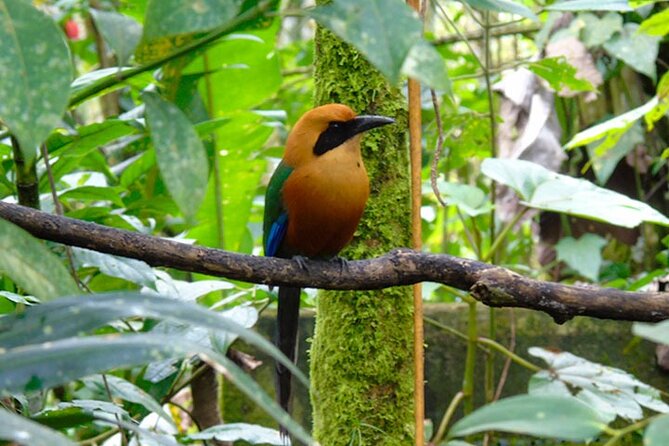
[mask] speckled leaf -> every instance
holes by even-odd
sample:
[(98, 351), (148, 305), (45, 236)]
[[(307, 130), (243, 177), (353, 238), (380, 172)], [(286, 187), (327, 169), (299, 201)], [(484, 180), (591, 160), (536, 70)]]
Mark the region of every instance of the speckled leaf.
[(635, 23), (626, 23), (622, 32), (615, 35), (615, 36), (603, 45), (608, 53), (626, 63), (629, 67), (638, 72), (645, 74), (655, 81), (656, 77), (656, 68), (655, 64), (659, 50), (660, 37), (643, 33), (638, 31), (639, 25)]
[(464, 436), (491, 430), (576, 441), (587, 441), (598, 435), (606, 425), (602, 421), (595, 410), (573, 397), (530, 395), (521, 395), (500, 400), (484, 406), (455, 423), (451, 429), (449, 435), (455, 437)]
[(144, 38), (148, 40), (160, 37), (207, 30), (227, 22), (235, 16), (239, 8), (239, 0), (194, 0), (190, 1), (176, 0), (149, 0), (145, 17)]
[(75, 446), (78, 444), (71, 441), (61, 433), (50, 429), (38, 423), (4, 409), (0, 409), (0, 439), (9, 441), (24, 445), (37, 446)]
[(37, 147), (58, 124), (67, 106), (72, 70), (69, 51), (62, 34), (54, 22), (47, 16), (33, 7), (30, 2), (23, 0), (0, 0), (0, 80), (0, 121), (3, 121), (19, 141), (25, 158), (31, 159), (35, 157)]
[(5, 274), (19, 286), (42, 301), (47, 301), (57, 297), (79, 293), (78, 287), (59, 258), (48, 250), (43, 243), (34, 238), (24, 230), (0, 218), (0, 272)]
[(448, 87), (443, 60), (435, 54), (434, 48), (422, 39), (422, 25), (415, 12), (401, 0), (369, 0), (362, 2), (355, 0), (340, 0), (311, 10), (307, 13), (324, 26), (355, 47), (386, 77), (394, 84), (398, 83), (402, 73), (418, 78), (431, 87), (444, 89)]
[(230, 423), (228, 424), (212, 426), (200, 432), (188, 435), (188, 438), (192, 440), (214, 440), (231, 442), (242, 441), (252, 444), (272, 445), (283, 446), (285, 442), (278, 430), (267, 428), (262, 426), (245, 423)]
[(143, 98), (146, 105), (146, 118), (151, 131), (151, 138), (154, 144), (158, 165), (169, 192), (177, 205), (187, 218), (193, 218), (204, 198), (208, 180), (208, 164), (204, 147), (191, 123), (182, 111), (176, 106), (153, 93), (144, 93)]
[(142, 27), (138, 22), (126, 15), (114, 12), (91, 9), (91, 13), (100, 32), (105, 41), (117, 56), (118, 65), (124, 65), (132, 54), (133, 54), (142, 34)]
[(186, 357), (196, 354), (226, 376), (227, 380), (237, 387), (277, 421), (283, 425), (302, 442), (314, 444), (309, 436), (273, 399), (268, 396), (256, 382), (225, 356), (213, 351), (208, 351), (179, 337), (168, 337), (145, 334), (119, 335), (104, 336), (78, 337), (40, 344), (25, 346), (0, 352), (0, 389), (10, 392), (24, 392), (45, 389), (96, 373), (115, 368), (136, 366), (155, 360), (170, 358)]

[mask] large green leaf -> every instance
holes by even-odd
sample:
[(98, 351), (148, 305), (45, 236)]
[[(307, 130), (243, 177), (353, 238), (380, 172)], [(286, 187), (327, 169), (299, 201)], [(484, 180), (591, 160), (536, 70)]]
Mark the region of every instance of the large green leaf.
[(201, 204), (205, 194), (208, 178), (208, 164), (204, 147), (190, 121), (178, 107), (154, 93), (144, 93), (143, 97), (146, 105), (146, 115), (156, 153), (157, 160), (163, 179), (173, 199), (187, 218), (193, 218)]
[(77, 444), (66, 437), (62, 434), (45, 427), (40, 424), (8, 411), (4, 409), (0, 409), (0, 439), (14, 442), (26, 446), (76, 446)]
[(551, 58), (545, 58), (535, 62), (531, 62), (528, 66), (530, 70), (547, 81), (553, 89), (559, 92), (565, 88), (574, 91), (594, 91), (595, 89), (591, 83), (587, 80), (576, 77), (577, 71), (575, 67), (568, 63), (564, 57), (555, 57)]
[(44, 244), (33, 237), (22, 229), (0, 218), (0, 268), (0, 272), (5, 274), (19, 286), (42, 301), (47, 301), (57, 297), (78, 294), (79, 289), (60, 259), (46, 248)]
[(147, 334), (133, 334), (122, 336), (101, 336), (66, 339), (5, 350), (0, 353), (0, 389), (17, 392), (45, 389), (112, 368), (137, 366), (155, 360), (190, 356), (196, 353), (225, 376), (227, 380), (237, 387), (300, 440), (308, 444), (313, 443), (308, 434), (271, 398), (262, 389), (259, 385), (230, 360), (223, 355), (187, 341), (179, 337), (170, 337)]
[(67, 106), (72, 70), (69, 51), (62, 34), (54, 22), (47, 16), (33, 7), (30, 2), (23, 0), (0, 0), (0, 92), (0, 121), (4, 122), (19, 142), (25, 158), (30, 160), (35, 157), (37, 147), (58, 124)]
[(599, 271), (602, 261), (602, 257), (601, 250), (607, 243), (606, 239), (596, 234), (585, 234), (578, 239), (571, 237), (564, 237), (556, 244), (557, 259), (564, 262), (582, 276), (596, 283), (599, 276)]
[(324, 26), (355, 47), (385, 76), (394, 84), (398, 83), (402, 73), (412, 76), (433, 88), (444, 89), (449, 88), (444, 63), (437, 51), (422, 38), (422, 25), (415, 12), (401, 0), (370, 0), (362, 2), (354, 0), (338, 0), (309, 11), (308, 14)]
[(82, 297), (78, 296), (54, 300), (46, 304), (31, 307), (19, 315), (12, 315), (0, 318), (0, 348), (16, 348), (27, 344), (61, 340), (79, 333), (84, 333), (114, 320), (131, 317), (141, 317), (165, 320), (188, 325), (197, 326), (215, 331), (227, 331), (240, 337), (284, 364), (306, 385), (307, 378), (267, 340), (228, 317), (211, 311), (199, 305), (172, 299), (134, 293), (111, 293)]
[(667, 438), (669, 438), (669, 415), (662, 415), (655, 419), (649, 424), (644, 433), (643, 444), (645, 446), (663, 446), (666, 442)]
[(117, 63), (121, 66), (125, 64), (133, 53), (140, 40), (142, 32), (142, 27), (138, 22), (126, 15), (115, 12), (91, 9), (91, 13), (99, 30), (105, 41), (117, 56)]
[(632, 9), (627, 0), (563, 0), (554, 3), (546, 7), (547, 10), (564, 11), (631, 11)]
[(637, 32), (655, 36), (659, 36), (661, 37), (669, 33), (669, 9), (665, 9), (652, 15), (642, 22)]
[(622, 32), (617, 34), (603, 45), (607, 52), (626, 63), (629, 67), (636, 71), (645, 74), (655, 81), (656, 77), (656, 67), (655, 65), (659, 50), (659, 43), (662, 37), (639, 32), (639, 25), (635, 23), (625, 23)]
[(500, 400), (482, 407), (454, 424), (449, 433), (450, 437), (459, 437), (492, 430), (575, 441), (587, 441), (599, 434), (606, 425), (601, 420), (595, 410), (573, 397), (529, 395), (521, 395)]
[(595, 13), (588, 12), (578, 14), (576, 19), (581, 27), (581, 40), (588, 48), (600, 46), (607, 42), (615, 33), (622, 32), (623, 28), (623, 19), (621, 14), (614, 12), (609, 12), (599, 18)]
[(613, 191), (599, 187), (588, 181), (554, 173), (537, 164), (525, 160), (495, 159), (485, 159), (482, 165), (482, 172), (494, 180), (515, 190), (523, 200), (523, 204), (529, 207), (573, 215), (625, 227), (634, 227), (644, 222), (649, 222), (669, 226), (669, 219), (645, 203), (633, 199)]
[(518, 15), (522, 17), (525, 17), (537, 22), (539, 21), (538, 17), (528, 8), (524, 5), (511, 0), (462, 0), (470, 5), (474, 8), (499, 12), (504, 12)]
[(592, 164), (592, 168), (595, 174), (598, 184), (604, 185), (613, 173), (619, 162), (639, 144), (644, 142), (644, 131), (639, 121), (630, 126), (629, 130), (625, 131), (621, 137), (607, 137), (600, 143), (588, 144), (587, 148), (589, 158)]
[(149, 40), (160, 37), (208, 30), (230, 21), (237, 14), (239, 0), (202, 0), (185, 2), (181, 0), (149, 0), (144, 21), (144, 39)]

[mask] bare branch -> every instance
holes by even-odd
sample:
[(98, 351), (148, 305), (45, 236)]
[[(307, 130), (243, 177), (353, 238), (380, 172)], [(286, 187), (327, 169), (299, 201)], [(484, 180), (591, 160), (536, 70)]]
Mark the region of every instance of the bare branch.
[(305, 269), (293, 260), (237, 254), (221, 250), (189, 245), (157, 237), (107, 227), (92, 223), (49, 214), (18, 205), (0, 202), (0, 217), (21, 227), (38, 238), (106, 253), (142, 260), (149, 264), (261, 284), (285, 285), (344, 290), (378, 289), (427, 281), (439, 283), (471, 293), (474, 298), (490, 306), (501, 307), (522, 307), (546, 312), (560, 323), (579, 315), (608, 319), (643, 321), (659, 321), (669, 318), (669, 293), (651, 292), (647, 293), (631, 292), (593, 287), (571, 286), (526, 278), (507, 269), (476, 261), (440, 254), (421, 253), (408, 249), (398, 249), (377, 258), (348, 262), (344, 268), (339, 262), (307, 261)]

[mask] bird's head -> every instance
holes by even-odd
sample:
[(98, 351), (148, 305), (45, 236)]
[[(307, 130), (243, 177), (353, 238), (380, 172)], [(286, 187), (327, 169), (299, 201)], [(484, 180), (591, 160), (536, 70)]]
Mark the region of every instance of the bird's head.
[(368, 115), (358, 115), (346, 105), (338, 104), (327, 104), (313, 109), (304, 114), (295, 125), (288, 137), (284, 159), (287, 164), (294, 167), (304, 164), (327, 153), (332, 150), (344, 147), (349, 147), (355, 150), (359, 150), (359, 138), (362, 133), (371, 129), (393, 123), (393, 119), (384, 116)]

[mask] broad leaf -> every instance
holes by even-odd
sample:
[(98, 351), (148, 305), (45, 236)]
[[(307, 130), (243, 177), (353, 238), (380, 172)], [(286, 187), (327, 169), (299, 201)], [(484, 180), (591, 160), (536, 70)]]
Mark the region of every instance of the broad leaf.
[(570, 397), (575, 393), (575, 397), (595, 410), (604, 421), (611, 422), (618, 416), (635, 422), (643, 417), (643, 407), (662, 412), (669, 412), (669, 406), (662, 401), (660, 391), (640, 381), (630, 374), (622, 370), (591, 362), (567, 352), (557, 353), (537, 347), (530, 347), (529, 353), (546, 361), (549, 366), (549, 370), (540, 371), (531, 377), (529, 394), (542, 395), (549, 394)]
[(547, 10), (564, 11), (619, 11), (624, 12), (632, 10), (627, 0), (563, 0), (554, 3), (546, 7)]
[(46, 248), (44, 244), (33, 237), (28, 232), (0, 218), (0, 272), (5, 274), (19, 286), (42, 301), (47, 301), (54, 298), (68, 295), (79, 294), (79, 289), (60, 259)]
[(625, 23), (622, 32), (617, 34), (603, 45), (607, 52), (626, 63), (629, 67), (636, 71), (644, 74), (654, 80), (656, 79), (656, 69), (655, 64), (659, 50), (660, 37), (643, 33), (638, 31), (639, 25), (635, 23)]
[(492, 207), (487, 195), (480, 189), (474, 186), (463, 184), (452, 183), (441, 180), (439, 180), (437, 184), (439, 192), (443, 195), (443, 199), (449, 204), (455, 206), (466, 215), (473, 217), (484, 214), (489, 212)]
[(575, 441), (587, 441), (599, 434), (606, 425), (602, 421), (595, 410), (578, 400), (572, 397), (529, 395), (521, 395), (500, 400), (482, 407), (454, 424), (449, 433), (450, 437), (459, 437), (492, 430), (521, 434)]
[(244, 441), (253, 444), (257, 444), (282, 446), (285, 445), (285, 441), (277, 430), (246, 423), (231, 423), (228, 424), (213, 426), (200, 432), (188, 435), (188, 438), (192, 440), (214, 440), (231, 442), (240, 441)]
[[(12, 315), (0, 318), (0, 348), (14, 348), (30, 343), (38, 343), (59, 340), (94, 329), (114, 320), (131, 317), (153, 318), (201, 327), (216, 331), (227, 331), (238, 336), (286, 365), (303, 383), (307, 383), (305, 376), (268, 341), (253, 331), (246, 328), (223, 314), (216, 313), (196, 304), (135, 293), (111, 293), (83, 297), (79, 296), (54, 300), (46, 304), (30, 307), (20, 315)], [(242, 324), (249, 320), (243, 313)]]
[(144, 93), (143, 97), (146, 105), (146, 115), (156, 153), (157, 162), (170, 194), (180, 209), (188, 219), (192, 219), (200, 206), (204, 197), (207, 185), (208, 175), (208, 164), (204, 147), (192, 125), (182, 111), (172, 103), (166, 101), (154, 93)]
[(485, 159), (482, 165), (482, 172), (494, 180), (515, 190), (521, 198), (523, 204), (529, 207), (573, 215), (625, 227), (634, 227), (644, 222), (649, 222), (669, 226), (669, 219), (645, 203), (632, 199), (613, 191), (599, 187), (588, 181), (554, 173), (537, 164), (522, 160), (498, 159)]
[(90, 266), (99, 268), (100, 272), (109, 276), (123, 279), (133, 283), (150, 287), (155, 287), (156, 276), (152, 268), (144, 262), (139, 260), (115, 256), (81, 248), (72, 248), (76, 260), (82, 266)]
[(644, 33), (648, 35), (657, 36), (662, 37), (669, 33), (669, 9), (665, 9), (652, 15), (642, 22), (637, 30), (638, 33)]
[(669, 415), (663, 415), (650, 422), (644, 433), (643, 444), (645, 446), (663, 446), (669, 436)]
[(160, 37), (208, 30), (230, 21), (237, 14), (239, 0), (201, 0), (194, 2), (185, 2), (181, 0), (149, 0), (144, 21), (144, 39), (149, 40)]
[(75, 446), (78, 444), (73, 442), (62, 434), (45, 427), (40, 424), (8, 411), (4, 409), (0, 409), (0, 439), (9, 441), (24, 445), (35, 446)]
[(142, 34), (142, 26), (135, 20), (123, 14), (113, 12), (91, 9), (91, 15), (95, 21), (96, 25), (105, 41), (117, 56), (117, 61), (120, 66), (123, 66), (134, 52), (138, 44)]
[(564, 262), (582, 276), (594, 282), (598, 280), (602, 259), (601, 250), (607, 243), (606, 239), (596, 234), (585, 234), (578, 239), (570, 237), (564, 237), (556, 244), (557, 259)]
[(401, 0), (370, 0), (363, 2), (352, 0), (340, 0), (318, 7), (308, 12), (310, 16), (344, 40), (353, 45), (393, 84), (397, 84), (402, 73), (416, 77), (431, 87), (444, 90), (448, 88), (447, 77), (443, 61), (434, 48), (422, 39), (422, 25), (415, 12)]
[(531, 62), (527, 68), (536, 74), (546, 80), (553, 89), (559, 92), (566, 88), (572, 91), (595, 91), (594, 87), (588, 80), (582, 79), (576, 77), (577, 69), (568, 63), (564, 57), (545, 58), (535, 62)]
[(224, 374), (227, 380), (237, 387), (300, 440), (308, 444), (313, 443), (308, 434), (283, 411), (277, 403), (264, 392), (256, 382), (225, 356), (213, 351), (209, 351), (178, 337), (171, 338), (146, 334), (135, 334), (122, 336), (101, 336), (65, 339), (46, 343), (5, 350), (0, 355), (0, 389), (12, 392), (21, 392), (45, 389), (112, 368), (127, 367), (144, 364), (152, 360), (190, 356), (197, 353), (218, 371)]
[(639, 144), (644, 142), (644, 131), (640, 123), (637, 121), (626, 131), (619, 137), (615, 137), (611, 134), (598, 144), (594, 143), (587, 146), (589, 158), (598, 183), (602, 185), (606, 184), (619, 162)]
[(669, 345), (669, 321), (665, 321), (654, 324), (637, 322), (633, 326), (633, 334), (650, 340), (657, 343)]
[(593, 13), (587, 12), (578, 15), (576, 20), (582, 24), (581, 31), (581, 39), (588, 48), (600, 46), (607, 42), (614, 34), (623, 30), (623, 20), (621, 14), (613, 12), (609, 12), (600, 18)]
[(69, 85), (72, 75), (71, 61), (68, 47), (62, 34), (53, 20), (24, 0), (0, 0), (0, 93), (0, 121), (4, 122), (19, 142), (24, 156), (28, 160), (35, 158), (37, 146), (44, 141), (51, 130), (58, 125), (67, 106), (69, 95)]

